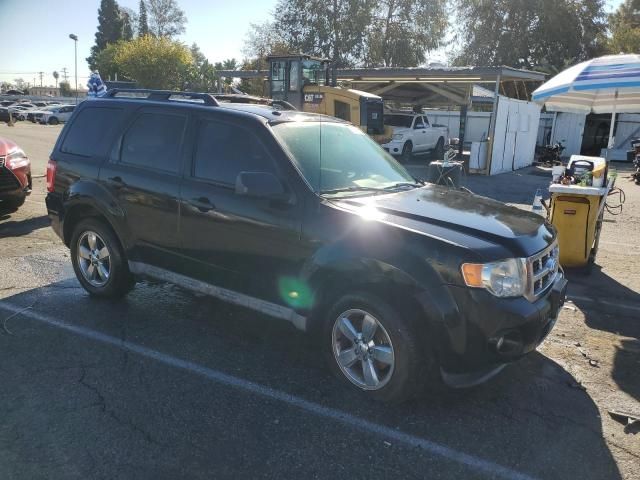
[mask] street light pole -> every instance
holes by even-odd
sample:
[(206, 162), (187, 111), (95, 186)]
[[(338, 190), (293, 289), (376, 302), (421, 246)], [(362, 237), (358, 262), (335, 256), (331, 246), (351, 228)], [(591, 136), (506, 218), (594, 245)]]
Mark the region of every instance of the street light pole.
[(77, 65), (77, 43), (78, 39), (77, 35), (71, 33), (68, 37), (74, 41), (74, 50), (75, 56), (74, 54), (75, 66), (75, 97), (76, 101), (75, 102), (77, 106), (78, 102), (78, 86)]

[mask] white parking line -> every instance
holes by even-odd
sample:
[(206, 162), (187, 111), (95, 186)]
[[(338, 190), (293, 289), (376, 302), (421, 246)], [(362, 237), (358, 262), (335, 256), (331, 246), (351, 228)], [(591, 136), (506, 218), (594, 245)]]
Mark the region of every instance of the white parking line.
[(163, 364), (199, 375), (211, 381), (287, 404), (321, 417), (327, 418), (369, 433), (373, 433), (408, 446), (418, 448), (496, 478), (524, 480), (533, 480), (534, 477), (484, 459), (464, 453), (438, 443), (392, 429), (369, 421), (342, 411), (321, 405), (273, 388), (259, 384), (168, 355), (158, 351), (83, 327), (67, 323), (29, 309), (5, 302), (0, 302), (0, 308), (8, 311), (81, 336), (128, 351)]

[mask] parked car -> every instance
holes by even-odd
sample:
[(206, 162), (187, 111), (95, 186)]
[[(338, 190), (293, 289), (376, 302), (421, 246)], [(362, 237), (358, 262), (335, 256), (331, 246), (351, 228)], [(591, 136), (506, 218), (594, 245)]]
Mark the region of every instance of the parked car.
[(42, 114), (34, 115), (39, 123), (44, 124), (55, 125), (66, 122), (71, 116), (75, 108), (75, 105), (66, 105), (62, 106), (55, 106), (45, 107)]
[(14, 104), (16, 102), (12, 100), (2, 100), (4, 101), (0, 101), (0, 106), (4, 107), (8, 107)]
[(0, 208), (4, 209), (7, 207), (12, 210), (21, 206), (25, 201), (27, 195), (31, 192), (32, 182), (31, 176), (30, 161), (26, 154), (11, 140), (0, 138)]
[[(161, 279), (282, 319), (313, 335), (322, 347), (334, 372), (348, 383), (379, 400), (405, 399), (424, 383), (472, 386), (489, 378), (507, 364), (534, 350), (552, 329), (564, 299), (567, 283), (559, 269), (556, 230), (541, 217), (471, 193), (420, 183), (361, 130), (339, 119), (309, 113), (281, 111), (261, 105), (219, 104), (211, 95), (137, 91), (138, 98), (120, 97), (118, 92), (80, 104), (56, 141), (47, 169), (47, 208), (53, 229), (71, 250), (71, 259), (78, 281), (92, 296), (119, 297), (130, 291), (138, 278)], [(191, 101), (174, 101), (172, 95), (188, 96)]]
[(414, 153), (419, 153), (432, 152), (437, 158), (442, 159), (444, 152), (444, 146), (447, 141), (449, 133), (447, 127), (431, 125), (427, 115), (415, 113), (385, 113), (384, 118), (384, 124), (391, 127), (393, 131), (393, 136), (391, 141), (382, 146), (386, 151), (407, 161), (411, 159)]

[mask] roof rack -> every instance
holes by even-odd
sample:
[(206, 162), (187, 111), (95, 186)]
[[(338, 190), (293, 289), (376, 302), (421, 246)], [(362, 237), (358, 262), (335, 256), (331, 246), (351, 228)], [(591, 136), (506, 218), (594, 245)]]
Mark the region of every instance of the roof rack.
[(282, 110), (298, 110), (295, 106), (288, 102), (283, 100), (277, 100), (245, 94), (219, 94), (215, 93), (211, 95), (217, 100), (232, 103), (242, 103), (263, 105), (270, 106), (275, 106)]
[[(172, 91), (164, 90), (141, 89), (114, 88), (107, 91), (103, 98), (123, 98), (147, 100), (178, 101), (186, 101), (201, 100), (205, 105), (212, 106), (220, 106), (219, 102), (210, 94), (206, 93)], [(171, 97), (182, 97), (172, 99)]]

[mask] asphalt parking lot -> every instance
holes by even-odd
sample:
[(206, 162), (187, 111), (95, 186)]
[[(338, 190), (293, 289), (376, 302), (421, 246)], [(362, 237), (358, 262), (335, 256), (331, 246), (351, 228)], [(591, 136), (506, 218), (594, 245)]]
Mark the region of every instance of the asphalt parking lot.
[[(622, 425), (608, 414), (611, 409), (640, 415), (640, 253), (635, 251), (640, 232), (640, 188), (626, 181), (623, 166), (618, 181), (628, 195), (622, 215), (606, 217), (598, 266), (590, 277), (570, 276), (570, 300), (541, 350), (510, 366), (491, 382), (472, 390), (427, 393), (409, 404), (390, 406), (369, 402), (331, 377), (312, 338), (267, 317), (165, 284), (140, 283), (125, 300), (114, 302), (91, 299), (75, 280), (67, 250), (48, 227), (44, 202), (44, 178), (35, 178), (33, 194), (18, 212), (0, 214), (0, 402), (5, 408), (0, 418), (0, 479), (58, 478), (475, 478), (640, 479), (640, 425)], [(466, 177), (465, 184), (472, 190), (527, 209), (536, 188), (549, 182), (541, 172), (530, 170), (492, 178)], [(33, 175), (44, 174), (47, 157), (61, 128), (21, 123), (12, 128), (0, 124), (0, 136), (16, 140), (33, 160)], [(419, 175), (425, 168), (418, 163), (409, 167)]]

